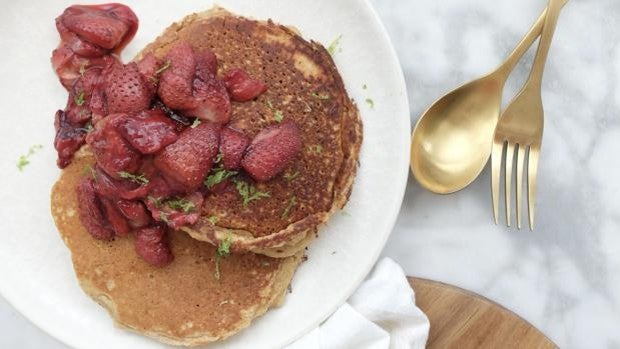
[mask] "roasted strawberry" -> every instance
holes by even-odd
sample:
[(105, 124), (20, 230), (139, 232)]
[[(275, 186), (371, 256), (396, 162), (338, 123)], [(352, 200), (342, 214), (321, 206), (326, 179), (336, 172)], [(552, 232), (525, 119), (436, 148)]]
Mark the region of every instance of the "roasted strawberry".
[(202, 205), (204, 201), (204, 197), (202, 193), (198, 191), (197, 192), (179, 197), (166, 198), (148, 198), (145, 202), (151, 213), (152, 217), (155, 221), (166, 223), (171, 228), (177, 230), (184, 226), (193, 224), (197, 222), (200, 216)]
[(244, 169), (257, 181), (266, 181), (272, 178), (281, 172), (284, 168), (290, 164), (301, 150), (301, 136), (298, 126), (293, 122), (284, 122), (284, 123), (269, 127), (263, 130), (256, 135), (247, 149), (242, 159), (241, 164)]
[(193, 84), (196, 107), (183, 110), (188, 115), (193, 116), (203, 120), (210, 121), (216, 123), (225, 124), (230, 120), (231, 110), (230, 100), (224, 83), (214, 77), (205, 81), (195, 79)]
[(268, 87), (265, 83), (257, 79), (254, 79), (249, 76), (245, 70), (236, 68), (228, 71), (224, 76), (223, 80), (230, 95), (233, 101), (244, 102), (254, 99), (266, 91)]
[(105, 198), (101, 197), (100, 200), (107, 220), (114, 231), (115, 235), (123, 237), (128, 235), (130, 228), (126, 219), (122, 214), (116, 205), (112, 200)]
[(79, 216), (80, 220), (86, 229), (94, 238), (102, 240), (109, 240), (114, 237), (114, 233), (107, 225), (102, 212), (99, 199), (94, 189), (93, 180), (90, 178), (84, 177), (78, 184), (76, 190), (77, 195)]
[(203, 52), (195, 54), (196, 63), (196, 67), (195, 76), (202, 81), (206, 81), (217, 75), (217, 71), (218, 63), (216, 55), (212, 51), (208, 50), (201, 51)]
[(176, 141), (178, 137), (175, 131), (175, 123), (170, 119), (160, 110), (153, 110), (143, 111), (135, 115), (128, 116), (126, 121), (120, 126), (120, 130), (125, 139), (136, 149), (143, 154), (153, 154), (159, 151), (166, 146)]
[(121, 67), (117, 67), (110, 72), (106, 78), (105, 91), (108, 113), (129, 113), (138, 112), (149, 107), (153, 96), (152, 89), (148, 85), (141, 75), (137, 65), (134, 62)]
[(147, 53), (137, 64), (139, 71), (150, 90), (150, 92), (154, 95), (157, 89), (158, 81), (157, 73), (160, 64), (156, 57), (151, 53)]
[(75, 33), (84, 40), (106, 49), (121, 50), (134, 35), (137, 30), (138, 23), (138, 19), (130, 8), (124, 5), (118, 4), (105, 4), (103, 5), (74, 5), (66, 9), (60, 17), (61, 22), (66, 28)]
[(188, 43), (181, 43), (174, 46), (167, 54), (164, 59), (168, 67), (161, 73), (158, 94), (163, 102), (170, 108), (180, 110), (194, 108), (196, 105), (192, 90), (192, 81), (195, 73), (196, 63), (192, 48)]
[(59, 109), (55, 114), (55, 120), (54, 124), (56, 132), (54, 142), (54, 146), (58, 154), (57, 163), (58, 167), (64, 168), (70, 163), (74, 153), (84, 144), (87, 133), (85, 128), (81, 125), (72, 123), (68, 120), (65, 112)]
[(114, 178), (121, 179), (120, 173), (125, 172), (132, 173), (139, 169), (141, 163), (140, 154), (130, 146), (130, 145), (122, 136), (118, 130), (118, 125), (122, 123), (128, 115), (125, 114), (114, 114), (108, 116), (104, 119), (96, 124), (94, 130), (88, 134), (86, 142), (90, 145), (100, 167), (110, 176)]
[(151, 221), (150, 216), (146, 208), (143, 203), (139, 201), (125, 200), (120, 199), (116, 201), (116, 205), (119, 210), (128, 221), (130, 226), (133, 228), (139, 228), (147, 226)]
[(222, 155), (222, 161), (223, 165), (226, 170), (236, 170), (241, 167), (240, 163), (244, 153), (250, 141), (243, 133), (229, 127), (223, 127), (220, 136), (220, 152)]
[(166, 228), (160, 225), (140, 229), (135, 232), (135, 237), (134, 244), (136, 253), (144, 259), (145, 261), (154, 266), (161, 267), (166, 265), (173, 261), (173, 257), (166, 235)]
[[(92, 170), (95, 181), (95, 189), (99, 196), (114, 199), (119, 199), (132, 200), (146, 197), (149, 193), (151, 189), (151, 182), (146, 183), (137, 183), (129, 179), (115, 179), (111, 177), (98, 166), (97, 166)], [(145, 179), (149, 178), (143, 175)]]
[(211, 168), (219, 146), (219, 127), (211, 123), (204, 122), (194, 128), (188, 128), (180, 134), (179, 139), (175, 142), (169, 145), (156, 155), (154, 159), (154, 164), (166, 178), (185, 187), (189, 191), (194, 190), (201, 186), (203, 180)]

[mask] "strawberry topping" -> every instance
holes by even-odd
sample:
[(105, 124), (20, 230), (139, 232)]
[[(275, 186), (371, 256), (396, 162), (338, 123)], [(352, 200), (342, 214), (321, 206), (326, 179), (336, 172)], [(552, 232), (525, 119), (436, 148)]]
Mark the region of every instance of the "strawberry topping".
[(263, 82), (259, 80), (251, 78), (245, 70), (236, 68), (229, 71), (224, 75), (223, 80), (233, 101), (242, 102), (249, 101), (256, 98), (267, 90), (268, 86)]
[(269, 127), (263, 130), (256, 135), (247, 149), (242, 159), (241, 164), (246, 171), (257, 181), (268, 181), (284, 170), (294, 159), (301, 150), (301, 136), (298, 126), (292, 122), (285, 122), (278, 125)]
[(241, 160), (250, 141), (243, 133), (229, 127), (224, 127), (221, 132), (220, 151), (223, 157), (222, 159), (224, 168), (227, 170), (238, 170), (241, 166)]

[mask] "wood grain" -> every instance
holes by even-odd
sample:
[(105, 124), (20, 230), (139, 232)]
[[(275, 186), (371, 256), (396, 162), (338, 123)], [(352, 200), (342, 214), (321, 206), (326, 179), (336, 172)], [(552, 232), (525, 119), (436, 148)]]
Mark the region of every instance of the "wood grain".
[(459, 288), (438, 282), (418, 278), (408, 277), (409, 282), (415, 291), (416, 304), (428, 317), (430, 321), (430, 332), (427, 344), (427, 348), (554, 348), (558, 347), (537, 329), (509, 310), (483, 297)]

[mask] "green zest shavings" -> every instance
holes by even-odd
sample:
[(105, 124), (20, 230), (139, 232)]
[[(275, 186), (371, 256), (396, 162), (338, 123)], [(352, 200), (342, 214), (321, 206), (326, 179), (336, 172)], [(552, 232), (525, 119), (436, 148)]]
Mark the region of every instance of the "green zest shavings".
[[(224, 169), (223, 166), (218, 166), (213, 170), (212, 174), (208, 176), (204, 183), (205, 186), (210, 189), (214, 186), (233, 176), (237, 174), (237, 171), (229, 171)], [(216, 162), (221, 161), (221, 158), (217, 159), (216, 157)], [(219, 158), (219, 153), (218, 156)]]
[(129, 179), (134, 182), (141, 185), (149, 184), (149, 180), (142, 174), (133, 174), (125, 171), (121, 171), (117, 173), (121, 178), (125, 179)]
[(94, 169), (93, 169), (91, 165), (85, 165), (82, 171), (82, 176), (87, 176), (89, 175), (93, 177), (91, 178), (96, 178), (96, 173)]
[(169, 60), (167, 60), (160, 68), (156, 70), (154, 74), (157, 76), (163, 72), (171, 67), (171, 61)]
[(367, 85), (365, 84), (363, 84), (362, 89), (366, 90), (367, 89)]
[(157, 198), (150, 195), (146, 198), (158, 208), (160, 208), (162, 204), (162, 198)]
[(318, 144), (317, 145), (311, 146), (311, 151), (312, 151), (317, 154), (321, 154), (323, 149), (322, 145)]
[(291, 174), (289, 173), (285, 173), (283, 176), (286, 181), (290, 182), (297, 178), (299, 175), (299, 171), (295, 171), (295, 172)]
[(218, 217), (214, 215), (210, 216), (206, 219), (214, 225), (218, 223), (219, 221), (219, 217)]
[(374, 101), (370, 98), (366, 98), (365, 101), (369, 106), (372, 109), (374, 109)]
[(81, 106), (84, 104), (85, 100), (85, 96), (84, 91), (81, 91), (74, 97), (74, 101), (77, 106)]
[(19, 157), (17, 163), (17, 167), (21, 172), (29, 163), (30, 165), (30, 157), (35, 154), (36, 151), (43, 148), (43, 146), (39, 144), (35, 145), (33, 145), (29, 148), (28, 153)]
[(274, 120), (279, 123), (284, 119), (284, 115), (282, 111), (274, 108), (272, 102), (268, 100), (266, 103), (269, 108), (274, 112), (273, 117)]
[(243, 200), (243, 206), (246, 207), (251, 201), (266, 197), (270, 197), (269, 192), (263, 192), (259, 191), (252, 185), (244, 181), (238, 180), (234, 180), (235, 184), (236, 184), (236, 188), (239, 194)]
[(342, 39), (342, 34), (340, 34), (336, 39), (331, 42), (327, 49), (330, 55), (332, 55), (336, 52), (337, 48), (340, 53), (341, 49), (341, 48), (338, 47), (340, 43), (341, 37)]
[(219, 266), (220, 262), (220, 259), (225, 257), (229, 255), (230, 253), (230, 248), (232, 241), (232, 237), (230, 234), (219, 243), (216, 252), (215, 266), (215, 270), (214, 275), (215, 279), (220, 280), (220, 270)]
[(274, 120), (279, 123), (284, 119), (284, 116), (281, 110), (276, 110), (274, 113)]
[(201, 124), (201, 120), (197, 118), (196, 118), (190, 126), (192, 128), (194, 128)]
[(215, 164), (217, 164), (221, 162), (223, 158), (223, 153), (219, 152), (216, 156), (216, 157), (214, 161)]
[(326, 100), (330, 99), (330, 95), (326, 93), (321, 93), (319, 94), (315, 92), (312, 92), (312, 97), (322, 100)]
[(185, 199), (180, 198), (178, 199), (174, 199), (166, 201), (166, 205), (172, 209), (179, 210), (181, 210), (186, 213), (193, 211), (195, 209), (195, 205), (194, 203), (190, 201)]
[(160, 220), (168, 224), (170, 223), (168, 219), (168, 215), (165, 212), (161, 211), (159, 215)]
[(289, 214), (291, 210), (297, 203), (296, 196), (293, 196), (288, 202), (288, 203), (283, 212), (281, 216), (282, 219), (288, 218)]

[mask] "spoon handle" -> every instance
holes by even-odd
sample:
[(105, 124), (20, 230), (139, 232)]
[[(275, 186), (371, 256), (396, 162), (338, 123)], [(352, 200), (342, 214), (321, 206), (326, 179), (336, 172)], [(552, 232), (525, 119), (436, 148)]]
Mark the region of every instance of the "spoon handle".
[[(513, 50), (501, 66), (496, 70), (498, 74), (502, 76), (504, 82), (510, 73), (514, 68), (517, 63), (534, 42), (541, 33), (543, 29), (547, 15), (548, 10), (545, 8), (534, 24)], [(566, 4), (568, 0), (559, 0), (562, 7)]]
[(556, 25), (561, 8), (568, 0), (550, 0), (547, 10), (547, 14), (542, 32), (540, 41), (528, 80), (525, 85), (537, 88), (540, 92), (544, 68)]

